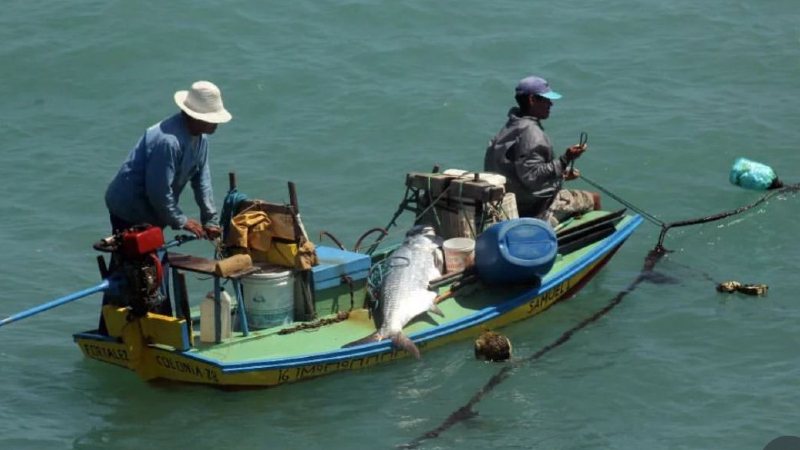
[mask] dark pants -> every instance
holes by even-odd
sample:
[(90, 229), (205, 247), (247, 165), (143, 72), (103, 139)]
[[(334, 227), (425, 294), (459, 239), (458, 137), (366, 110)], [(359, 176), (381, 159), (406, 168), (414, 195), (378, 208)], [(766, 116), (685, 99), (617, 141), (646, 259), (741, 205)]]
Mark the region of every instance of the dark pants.
[(118, 217), (113, 214), (110, 214), (110, 221), (112, 230), (112, 234), (115, 234), (124, 230), (130, 228), (134, 225)]

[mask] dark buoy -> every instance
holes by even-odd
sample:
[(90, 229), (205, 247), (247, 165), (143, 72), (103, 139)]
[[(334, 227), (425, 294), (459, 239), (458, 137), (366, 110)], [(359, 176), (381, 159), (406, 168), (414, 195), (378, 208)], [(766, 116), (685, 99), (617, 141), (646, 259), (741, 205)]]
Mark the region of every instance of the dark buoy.
[(510, 340), (506, 337), (495, 332), (489, 331), (485, 331), (475, 342), (475, 346), (474, 350), (476, 359), (496, 362), (509, 360), (512, 353), (512, 346)]
[(718, 292), (722, 292), (731, 293), (735, 292), (743, 285), (737, 281), (727, 281), (719, 284), (716, 288)]
[(743, 285), (737, 291), (749, 295), (758, 296), (762, 296), (767, 294), (768, 288), (767, 284), (749, 284)]
[(716, 288), (717, 292), (724, 292), (729, 293), (738, 292), (753, 296), (762, 296), (767, 294), (768, 290), (768, 285), (764, 284), (743, 284), (737, 281), (729, 281), (718, 284)]

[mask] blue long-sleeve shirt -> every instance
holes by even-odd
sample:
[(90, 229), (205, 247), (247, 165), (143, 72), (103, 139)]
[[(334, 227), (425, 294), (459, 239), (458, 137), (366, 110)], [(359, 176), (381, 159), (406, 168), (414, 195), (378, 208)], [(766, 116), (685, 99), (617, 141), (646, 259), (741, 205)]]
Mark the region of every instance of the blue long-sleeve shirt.
[(200, 218), (203, 225), (219, 226), (219, 218), (214, 205), (208, 157), (208, 140), (206, 135), (192, 136), (189, 132), (186, 121), (180, 112), (147, 129), (106, 190), (105, 200), (107, 207), (112, 214), (132, 224), (148, 223), (160, 227), (170, 226), (175, 229), (181, 229), (188, 220), (178, 205), (180, 195), (187, 183), (191, 182), (195, 200), (200, 209)]

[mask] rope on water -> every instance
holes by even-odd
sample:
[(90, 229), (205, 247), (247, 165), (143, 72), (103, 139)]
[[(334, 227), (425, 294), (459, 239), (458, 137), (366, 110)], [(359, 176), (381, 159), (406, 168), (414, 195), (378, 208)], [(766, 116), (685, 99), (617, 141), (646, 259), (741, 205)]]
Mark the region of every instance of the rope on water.
[(663, 248), (663, 243), (669, 229), (701, 224), (707, 223), (720, 220), (745, 212), (765, 202), (772, 197), (783, 193), (792, 192), (797, 192), (800, 188), (800, 183), (786, 186), (782, 188), (773, 190), (763, 196), (759, 199), (747, 205), (731, 210), (711, 215), (698, 218), (667, 223), (659, 219), (653, 215), (616, 195), (605, 188), (581, 175), (581, 179), (627, 207), (655, 225), (661, 227), (661, 231), (656, 248)]
[[(706, 223), (722, 219), (745, 212), (763, 203), (770, 198), (783, 193), (800, 191), (800, 183), (773, 190), (755, 202), (732, 210), (700, 218), (666, 223), (652, 215), (608, 191), (597, 184), (588, 180), (582, 176), (584, 180), (650, 221), (655, 224), (661, 226), (662, 230), (657, 244), (646, 256), (642, 270), (635, 280), (624, 290), (620, 292), (608, 302), (605, 306), (562, 334), (555, 340), (530, 356), (516, 360), (505, 365), (487, 381), (487, 383), (472, 396), (467, 403), (452, 413), (437, 427), (423, 434), (406, 444), (401, 445), (396, 448), (418, 448), (421, 443), (427, 440), (435, 438), (459, 422), (475, 417), (478, 413), (473, 409), (476, 404), (482, 400), (484, 396), (510, 376), (513, 369), (525, 364), (537, 361), (551, 351), (565, 343), (577, 332), (597, 321), (618, 306), (628, 294), (634, 291), (640, 283), (653, 277), (655, 265), (669, 252), (663, 247), (663, 241), (668, 229)], [(702, 272), (703, 276), (710, 281), (717, 283), (708, 273)]]
[(515, 360), (505, 365), (489, 379), (487, 383), (474, 394), (465, 405), (459, 408), (447, 417), (443, 423), (406, 444), (398, 446), (397, 448), (418, 448), (421, 443), (427, 440), (435, 438), (459, 422), (479, 415), (473, 408), (484, 396), (510, 376), (512, 370), (526, 363), (534, 362), (568, 341), (579, 331), (591, 324), (596, 322), (622, 302), (625, 296), (631, 292), (643, 281), (647, 279), (649, 274), (653, 269), (657, 261), (663, 256), (664, 252), (653, 250), (648, 255), (641, 273), (626, 289), (620, 292), (605, 306), (562, 334), (555, 340), (528, 357)]
[(668, 224), (662, 225), (662, 228), (657, 245), (662, 247), (667, 231), (671, 228), (675, 228), (707, 223), (727, 218), (747, 211), (765, 202), (772, 197), (784, 193), (793, 193), (800, 190), (800, 183), (790, 185), (782, 188), (773, 190), (754, 202), (744, 206), (731, 210), (712, 215), (694, 219), (673, 222)]

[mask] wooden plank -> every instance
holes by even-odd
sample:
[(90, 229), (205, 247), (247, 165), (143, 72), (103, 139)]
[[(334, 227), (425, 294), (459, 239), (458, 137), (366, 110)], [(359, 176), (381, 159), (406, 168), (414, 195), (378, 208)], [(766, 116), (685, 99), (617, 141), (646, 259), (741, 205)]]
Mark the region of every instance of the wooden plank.
[(435, 197), (449, 187), (449, 183), (455, 177), (451, 176), (438, 174), (418, 173), (408, 173), (406, 180), (406, 186), (413, 188), (422, 189), (430, 192)]
[(121, 337), (123, 328), (129, 323), (127, 319), (128, 314), (128, 310), (127, 308), (111, 305), (104, 305), (101, 310), (107, 329), (108, 335), (112, 337)]
[(565, 255), (612, 235), (616, 230), (612, 224), (607, 224), (604, 226), (599, 228), (583, 230), (579, 235), (573, 235), (572, 239), (565, 241), (559, 241), (558, 253)]
[(262, 200), (245, 200), (240, 203), (237, 214), (247, 211), (262, 211), (266, 212), (272, 222), (270, 228), (274, 236), (281, 239), (293, 240), (297, 240), (296, 226), (294, 217), (294, 213), (290, 205), (278, 204), (266, 202)]
[(250, 199), (240, 202), (237, 214), (246, 210), (250, 210), (263, 211), (268, 213), (287, 214), (291, 214), (291, 205), (272, 203), (256, 199)]
[(155, 344), (167, 345), (178, 350), (187, 350), (191, 347), (187, 321), (182, 319), (150, 313), (147, 316), (141, 319), (142, 329), (144, 335), (148, 342)]
[(496, 186), (485, 181), (477, 181), (461, 178), (452, 181), (448, 196), (453, 197), (470, 198), (484, 202), (491, 202), (502, 201), (505, 191), (504, 187)]
[(177, 253), (168, 252), (167, 259), (170, 266), (176, 268), (192, 272), (213, 275), (216, 263), (216, 261), (212, 259)]
[[(151, 313), (147, 313), (146, 317), (136, 318), (140, 323), (143, 336), (148, 343), (169, 346), (179, 350), (188, 350), (191, 344), (190, 339), (188, 320)], [(102, 307), (102, 312), (108, 326), (109, 336), (116, 337), (121, 337), (124, 329), (129, 326), (136, 326), (128, 320), (130, 312), (128, 308), (108, 305)]]
[(571, 228), (563, 230), (557, 234), (559, 249), (559, 253), (563, 254), (567, 254), (606, 237), (612, 234), (616, 231), (616, 224), (620, 222), (624, 217), (625, 209), (601, 216)]
[(559, 239), (566, 238), (570, 235), (577, 234), (585, 230), (604, 226), (609, 223), (615, 226), (618, 223), (623, 219), (626, 209), (623, 209), (592, 219), (578, 225), (560, 230), (556, 233)]
[[(173, 268), (209, 275), (215, 276), (215, 268), (217, 261), (213, 259), (205, 258), (191, 255), (169, 252), (167, 258), (169, 265)], [(260, 271), (261, 267), (253, 266), (229, 275), (223, 278), (234, 279), (239, 279), (243, 277)]]
[(448, 175), (424, 173), (407, 173), (406, 186), (427, 191), (428, 191), (431, 197), (436, 198), (440, 196), (446, 190), (445, 197), (456, 197), (467, 198), (485, 202), (491, 202), (502, 201), (505, 192), (505, 188), (501, 186), (496, 186), (488, 182), (481, 180), (476, 181), (470, 178), (459, 178), (452, 175)]
[(193, 333), (191, 313), (186, 280), (184, 273), (176, 271), (173, 272), (177, 274), (176, 285), (179, 285), (179, 294), (176, 299), (177, 309), (179, 311), (178, 318), (185, 320), (186, 325), (188, 328), (189, 346), (193, 346)]

